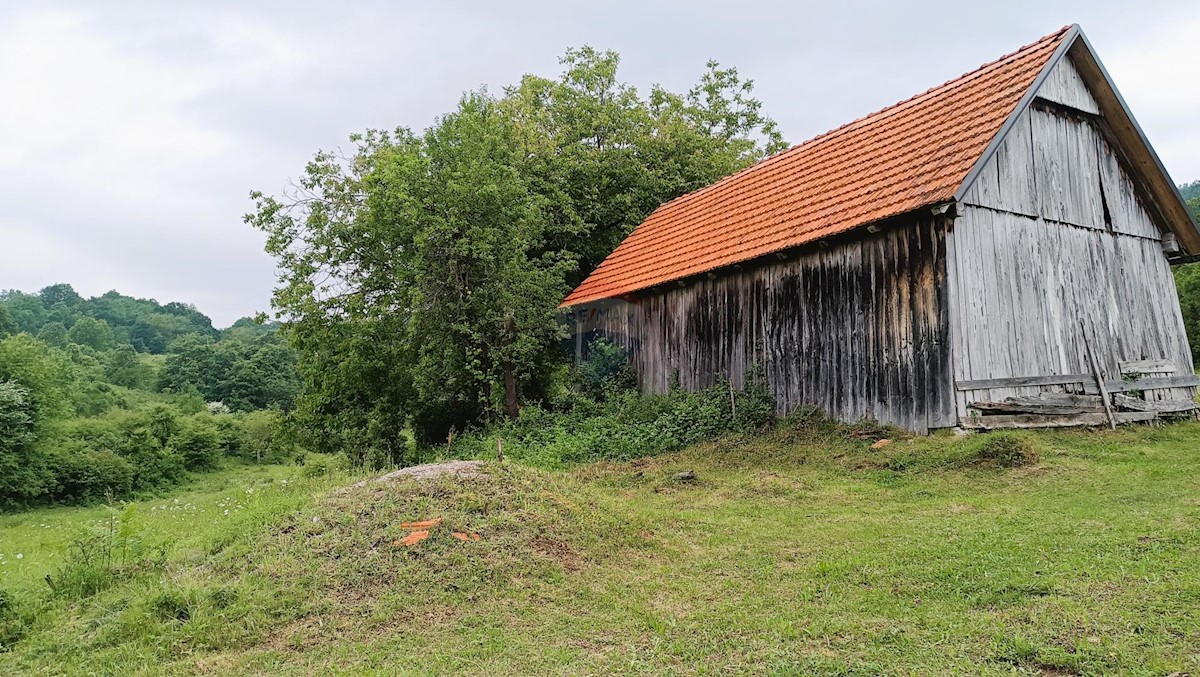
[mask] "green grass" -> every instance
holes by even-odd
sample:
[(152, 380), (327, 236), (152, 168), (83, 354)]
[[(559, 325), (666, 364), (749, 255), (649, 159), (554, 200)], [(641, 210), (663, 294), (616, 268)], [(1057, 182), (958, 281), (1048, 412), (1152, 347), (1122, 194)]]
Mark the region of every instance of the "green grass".
[[(190, 511), (173, 510), (174, 499), (138, 505), (144, 538), (171, 544), (161, 565), (125, 571), (113, 586), (83, 600), (48, 597), (40, 577), (56, 571), (73, 528), (107, 516), (104, 508), (47, 510), (0, 518), (0, 587), (9, 589), (30, 621), (26, 636), (0, 657), (0, 673), (504, 674), (727, 673), (780, 674), (1166, 674), (1200, 669), (1200, 425), (1027, 434), (1039, 461), (1011, 469), (979, 455), (990, 436), (902, 439), (872, 451), (880, 431), (790, 423), (764, 435), (729, 438), (674, 454), (549, 472), (493, 463), (483, 479), (383, 485), (331, 492), (345, 477), (306, 479), (287, 467), (225, 473), (177, 497)], [(434, 517), (445, 520), (415, 547), (393, 546), (406, 532), (399, 523)], [(482, 536), (465, 544), (450, 536), (455, 530)], [(695, 470), (696, 482), (677, 482), (674, 473)], [(13, 547), (29, 551), (17, 566), (10, 559)]]

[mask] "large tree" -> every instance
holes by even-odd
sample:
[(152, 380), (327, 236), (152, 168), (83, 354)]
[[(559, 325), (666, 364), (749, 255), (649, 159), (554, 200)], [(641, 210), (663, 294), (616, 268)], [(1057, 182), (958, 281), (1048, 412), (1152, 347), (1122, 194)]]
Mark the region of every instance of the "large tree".
[(352, 154), (318, 153), (292, 192), (277, 198), (255, 193), (256, 209), (246, 220), (268, 234), (267, 250), (278, 259), (282, 279), (273, 299), (278, 316), (289, 321), (306, 386), (296, 416), (320, 446), (333, 445), (364, 456), (387, 446), (386, 457), (403, 454), (395, 441), (409, 422), (425, 443), (493, 415), (517, 416), (522, 401), (540, 397), (558, 355), (555, 345), (563, 333), (554, 309), (563, 296), (657, 205), (733, 172), (784, 146), (778, 133), (736, 71), (711, 63), (696, 88), (680, 95), (655, 86), (646, 98), (619, 79), (617, 54), (586, 48), (567, 52), (559, 78), (526, 77), (499, 97), (482, 90), (464, 96), (457, 108), (420, 135), (404, 130), (358, 134)]

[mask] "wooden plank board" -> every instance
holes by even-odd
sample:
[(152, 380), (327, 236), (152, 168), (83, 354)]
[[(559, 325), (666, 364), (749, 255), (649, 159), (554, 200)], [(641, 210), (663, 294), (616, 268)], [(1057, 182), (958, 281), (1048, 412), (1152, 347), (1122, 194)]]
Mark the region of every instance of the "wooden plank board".
[(1044, 99), (1088, 113), (1095, 115), (1099, 114), (1099, 107), (1070, 58), (1064, 58), (1059, 60), (1038, 89), (1037, 96)]
[[(1086, 413), (1082, 414), (1060, 416), (1023, 414), (1019, 415), (969, 416), (960, 420), (960, 426), (967, 429), (986, 430), (1017, 428), (1097, 427), (1108, 425), (1110, 419), (1103, 413)], [(1116, 412), (1113, 416), (1117, 424), (1153, 421), (1158, 415), (1153, 412)]]
[(958, 391), (969, 391), (993, 388), (1005, 388), (1029, 386), (1061, 385), (1085, 383), (1094, 380), (1091, 374), (1065, 374), (1063, 375), (1026, 376), (959, 381), (954, 384)]
[(1118, 393), (1113, 395), (1113, 403), (1120, 409), (1135, 411), (1165, 413), (1178, 413), (1192, 411), (1200, 408), (1200, 404), (1194, 401), (1176, 400), (1150, 401), (1131, 397)]
[(1017, 401), (1013, 398), (998, 402), (973, 402), (968, 407), (979, 411), (986, 415), (999, 414), (1032, 414), (1063, 415), (1089, 413), (1103, 413), (1103, 406), (1098, 403), (1094, 405), (1082, 404), (1075, 405), (1026, 402)]
[(1168, 359), (1153, 359), (1149, 360), (1124, 361), (1119, 362), (1119, 366), (1121, 374), (1172, 374), (1178, 371), (1177, 367), (1173, 361)]
[(1040, 393), (1036, 395), (1010, 397), (998, 402), (972, 402), (970, 408), (985, 412), (997, 413), (1060, 414), (1095, 413), (1104, 411), (1103, 402), (1100, 396), (1063, 393)]
[[(1191, 388), (1200, 386), (1200, 377), (1194, 376), (1177, 376), (1173, 377), (1147, 378), (1132, 380), (1107, 380), (1104, 385), (1109, 392), (1127, 392), (1137, 390), (1151, 390), (1169, 388)], [(1084, 392), (1088, 394), (1097, 394), (1098, 390), (1093, 382), (1092, 384), (1085, 384)]]

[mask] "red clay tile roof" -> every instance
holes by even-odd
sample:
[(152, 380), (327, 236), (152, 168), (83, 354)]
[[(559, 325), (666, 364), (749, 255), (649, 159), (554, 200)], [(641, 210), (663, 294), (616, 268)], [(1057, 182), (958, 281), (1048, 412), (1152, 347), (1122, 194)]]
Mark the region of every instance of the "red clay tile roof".
[(562, 307), (626, 295), (649, 287), (751, 259), (949, 200), (1052, 56), (1070, 27), (1066, 28), (947, 83), (793, 147), (711, 185), (661, 205), (620, 244), (562, 303)]

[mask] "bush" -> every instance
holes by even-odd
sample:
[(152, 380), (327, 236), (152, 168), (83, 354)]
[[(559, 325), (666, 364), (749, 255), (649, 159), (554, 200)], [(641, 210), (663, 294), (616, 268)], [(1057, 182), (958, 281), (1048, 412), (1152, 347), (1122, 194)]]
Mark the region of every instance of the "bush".
[(1036, 447), (1032, 439), (1025, 435), (1009, 432), (1001, 432), (987, 434), (977, 453), (977, 457), (986, 463), (1002, 467), (1018, 467), (1037, 463), (1038, 457)]
[(125, 496), (132, 491), (135, 469), (131, 462), (108, 449), (94, 450), (78, 445), (55, 449), (47, 454), (48, 467), (54, 478), (54, 488), (52, 494), (55, 500), (66, 503), (88, 502), (108, 497)]
[(182, 457), (186, 469), (196, 471), (212, 470), (218, 466), (221, 453), (221, 440), (216, 426), (208, 415), (200, 415), (186, 420), (176, 433), (169, 440), (168, 449)]
[(505, 455), (537, 466), (552, 467), (604, 459), (627, 459), (674, 450), (728, 434), (761, 429), (775, 420), (774, 402), (760, 380), (755, 380), (739, 391), (732, 391), (725, 381), (699, 392), (674, 391), (666, 395), (643, 395), (631, 390), (607, 390), (604, 401), (580, 400), (568, 410), (554, 410), (535, 405), (526, 406), (516, 421), (503, 423), (491, 430), (464, 435), (455, 440), (450, 452), (457, 457), (495, 457), (498, 439), (504, 439)]

